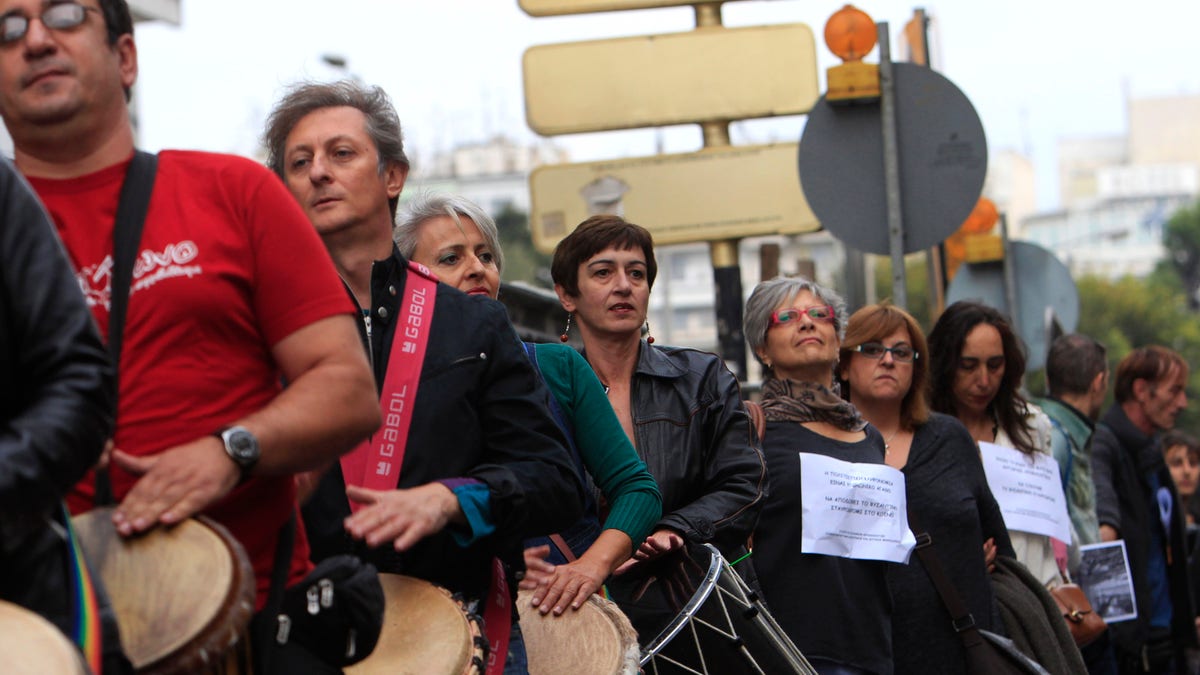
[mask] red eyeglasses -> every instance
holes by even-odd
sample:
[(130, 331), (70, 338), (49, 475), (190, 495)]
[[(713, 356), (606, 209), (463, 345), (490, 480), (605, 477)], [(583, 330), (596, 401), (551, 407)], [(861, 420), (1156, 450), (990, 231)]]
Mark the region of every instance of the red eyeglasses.
[(769, 327), (788, 324), (799, 319), (802, 313), (807, 315), (815, 321), (832, 323), (836, 317), (833, 307), (829, 305), (817, 305), (801, 309), (795, 308), (784, 308), (775, 311), (771, 316)]

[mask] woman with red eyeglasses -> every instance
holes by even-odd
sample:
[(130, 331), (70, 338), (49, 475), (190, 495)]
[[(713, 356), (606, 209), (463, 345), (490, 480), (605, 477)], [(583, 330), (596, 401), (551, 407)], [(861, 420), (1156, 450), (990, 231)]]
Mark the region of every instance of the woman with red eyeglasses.
[[(778, 623), (821, 674), (892, 674), (891, 602), (885, 575), (891, 563), (806, 552), (801, 535), (808, 535), (802, 515), (819, 511), (821, 496), (803, 498), (801, 465), (810, 453), (856, 464), (884, 464), (885, 438), (862, 418), (855, 406), (841, 397), (834, 376), (846, 323), (845, 302), (834, 292), (804, 278), (781, 278), (758, 284), (747, 302), (743, 325), (748, 344), (765, 369), (761, 405), (765, 418), (761, 443), (772, 485), (755, 533), (753, 558), (765, 599)], [(811, 517), (809, 528), (817, 527), (817, 517)]]

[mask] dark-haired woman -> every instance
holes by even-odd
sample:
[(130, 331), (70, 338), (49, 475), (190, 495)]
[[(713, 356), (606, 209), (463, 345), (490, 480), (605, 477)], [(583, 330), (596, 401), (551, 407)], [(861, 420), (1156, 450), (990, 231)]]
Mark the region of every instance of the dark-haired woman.
[[(929, 336), (932, 382), (932, 406), (934, 410), (957, 417), (975, 440), (1015, 449), (1027, 455), (1050, 454), (1051, 430), (1049, 419), (1040, 409), (1026, 401), (1019, 391), (1026, 361), (1022, 345), (1007, 319), (997, 310), (978, 302), (960, 301), (949, 306), (939, 318)], [(1051, 586), (1061, 583), (1062, 578), (1050, 536), (1010, 530), (1010, 538), (1017, 557), (1042, 585)]]
[(562, 307), (568, 312), (567, 329), (577, 331), (584, 343), (584, 357), (601, 381), (618, 419), (657, 483), (662, 495), (662, 517), (644, 540), (634, 543), (633, 559), (617, 572), (625, 577), (609, 587), (614, 599), (631, 615), (644, 645), (658, 631), (647, 628), (653, 621), (641, 621), (623, 593), (635, 591), (650, 562), (691, 545), (713, 543), (730, 563), (745, 555), (747, 540), (756, 524), (767, 484), (762, 456), (752, 441), (749, 422), (736, 379), (717, 355), (693, 349), (655, 345), (644, 336), (650, 293), (657, 269), (650, 232), (617, 216), (601, 215), (587, 219), (556, 246), (551, 272)]

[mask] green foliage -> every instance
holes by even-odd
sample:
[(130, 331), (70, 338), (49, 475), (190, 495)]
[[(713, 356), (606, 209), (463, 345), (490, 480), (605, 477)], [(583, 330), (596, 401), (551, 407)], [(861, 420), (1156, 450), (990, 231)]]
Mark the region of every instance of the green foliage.
[(545, 288), (552, 288), (549, 272), (551, 257), (536, 250), (533, 245), (528, 220), (528, 215), (509, 204), (498, 214), (494, 215), (505, 260), (502, 281), (510, 282), (519, 280)]
[[(1127, 277), (1114, 281), (1095, 277), (1086, 277), (1077, 281), (1080, 297), (1080, 321), (1076, 331), (1092, 336), (1107, 346), (1110, 366), (1114, 371), (1118, 362), (1134, 348), (1155, 344), (1164, 345), (1179, 352), (1192, 367), (1189, 379), (1189, 393), (1200, 391), (1200, 342), (1200, 316), (1188, 310), (1185, 296), (1179, 287), (1178, 280), (1158, 274), (1144, 280)], [(1194, 433), (1200, 430), (1200, 416), (1192, 404), (1178, 420), (1178, 427)]]
[[(917, 253), (905, 256), (905, 286), (909, 303), (906, 309), (927, 332), (932, 325), (932, 305), (929, 290), (929, 274), (927, 264), (928, 259), (925, 253)], [(883, 256), (874, 256), (875, 265), (874, 272), (875, 297), (881, 300), (894, 300), (894, 294), (891, 275), (892, 271), (891, 259)], [(851, 308), (851, 312), (859, 308)]]
[(1168, 255), (1159, 265), (1159, 270), (1170, 269), (1175, 272), (1185, 292), (1188, 308), (1194, 311), (1200, 309), (1200, 234), (1200, 200), (1190, 206), (1181, 208), (1172, 215), (1164, 227), (1163, 243)]

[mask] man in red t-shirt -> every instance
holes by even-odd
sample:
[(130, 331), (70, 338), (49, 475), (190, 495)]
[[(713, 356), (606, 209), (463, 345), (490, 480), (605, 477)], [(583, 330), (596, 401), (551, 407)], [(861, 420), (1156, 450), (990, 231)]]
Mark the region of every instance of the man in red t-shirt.
[[(269, 172), (249, 160), (204, 152), (162, 152), (134, 267), (119, 374), (119, 408), (111, 462), (117, 532), (129, 536), (203, 512), (225, 525), (250, 553), (258, 584), (258, 608), (264, 604), (279, 532), (296, 508), (293, 474), (327, 464), (377, 428), (380, 421), (372, 374), (357, 339), (353, 308), (320, 241), (288, 193)], [(113, 224), (122, 183), (135, 148), (126, 102), (137, 75), (137, 53), (125, 0), (88, 0), (48, 3), (41, 0), (0, 0), (0, 113), (15, 143), (15, 162), (50, 211), (102, 334), (107, 332), (112, 288)], [(311, 569), (303, 528), (297, 534), (288, 580), (297, 581)], [(91, 480), (82, 481), (70, 501), (75, 512), (91, 506)]]

